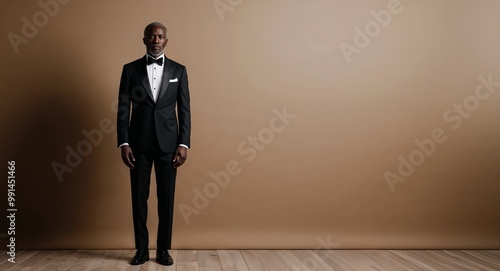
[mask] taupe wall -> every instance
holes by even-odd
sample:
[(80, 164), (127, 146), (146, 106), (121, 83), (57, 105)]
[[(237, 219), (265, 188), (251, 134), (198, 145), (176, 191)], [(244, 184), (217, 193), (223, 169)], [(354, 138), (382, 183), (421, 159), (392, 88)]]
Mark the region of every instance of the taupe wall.
[[(159, 20), (169, 27), (168, 56), (187, 66), (189, 72), (193, 114), (192, 150), (178, 177), (174, 235), (174, 248), (500, 248), (500, 31), (500, 1), (430, 1), (388, 0), (366, 1), (328, 0), (303, 1), (295, 0), (117, 1), (42, 0), (49, 4), (45, 11), (37, 1), (1, 1), (1, 15), (1, 148), (2, 162), (16, 160), (16, 239), (18, 248), (133, 248), (133, 240), (128, 169), (121, 163), (115, 137), (115, 108), (121, 65), (144, 55), (141, 32), (148, 22)], [(153, 185), (150, 206), (151, 244), (156, 239), (156, 200)], [(0, 202), (7, 202), (4, 182)]]

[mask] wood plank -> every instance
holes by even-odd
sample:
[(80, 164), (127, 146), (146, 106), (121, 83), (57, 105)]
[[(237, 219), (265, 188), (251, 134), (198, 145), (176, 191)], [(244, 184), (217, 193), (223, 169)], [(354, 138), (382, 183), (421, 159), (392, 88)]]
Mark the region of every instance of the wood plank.
[[(0, 264), (1, 264), (8, 260), (11, 257), (7, 254), (7, 250), (5, 249), (1, 249), (0, 252)], [(17, 250), (15, 251), (16, 255), (16, 262), (17, 260), (17, 256), (23, 252), (25, 250)], [(7, 246), (2, 245), (2, 248), (4, 248)], [(2, 243), (0, 240), (0, 244)], [(2, 270), (1, 268), (0, 270)]]
[(115, 269), (121, 259), (122, 255), (123, 255), (124, 251), (116, 250), (108, 250), (106, 251), (105, 251), (101, 258), (95, 263), (91, 270), (92, 271), (113, 270)]
[(151, 252), (150, 253), (151, 259), (150, 261), (153, 266), (149, 269), (147, 270), (157, 271), (161, 270), (172, 271), (176, 271), (177, 269), (177, 250), (169, 250), (169, 253), (172, 258), (174, 262), (174, 264), (170, 266), (165, 266), (161, 265), (156, 262), (156, 250), (155, 250)]
[[(338, 255), (337, 256), (343, 259), (346, 264), (355, 265), (357, 269), (364, 270), (378, 270), (382, 271), (382, 270), (386, 271), (386, 269), (376, 261), (372, 258), (368, 256), (370, 252), (366, 250), (356, 250), (358, 251), (350, 250), (338, 250), (334, 252)], [(331, 267), (334, 268), (336, 267)]]
[(159, 264), (156, 260), (156, 250), (151, 250), (153, 251), (150, 251), (149, 255), (151, 259), (147, 267), (148, 267), (147, 271), (156, 271), (161, 270), (172, 271), (176, 271), (177, 269), (177, 250), (169, 250), (168, 252), (174, 261), (174, 264), (170, 266), (167, 266)]
[(495, 270), (500, 270), (500, 255), (490, 254), (489, 251), (475, 251), (465, 250), (461, 252), (463, 252), (468, 255), (466, 257), (474, 259), (476, 261), (480, 262), (480, 263), (492, 268)]
[(197, 252), (196, 250), (178, 250), (177, 253), (177, 261), (182, 262), (197, 262), (198, 259)]
[[(459, 267), (459, 269), (463, 269), (466, 268), (471, 271), (476, 270), (481, 270), (496, 271), (499, 269), (489, 267), (482, 262), (478, 259), (474, 259), (474, 257), (461, 251), (455, 250), (451, 251), (434, 252), (436, 253), (434, 254), (442, 254), (447, 255), (450, 260), (451, 261), (452, 261), (454, 265)], [(456, 267), (455, 270), (457, 269)]]
[[(451, 270), (456, 270), (467, 269), (471, 271), (480, 270), (486, 270), (482, 268), (478, 268), (478, 266), (471, 265), (467, 262), (454, 255), (451, 255), (442, 250), (427, 250), (425, 251), (420, 251), (421, 254), (428, 257), (432, 257), (431, 256), (436, 258), (440, 261), (442, 265), (447, 267)], [(475, 258), (472, 256), (467, 256), (473, 258)]]
[(265, 264), (261, 256), (261, 254), (263, 254), (265, 250), (241, 250), (241, 253), (250, 271), (265, 271), (266, 269)]
[[(285, 266), (286, 270), (299, 271), (307, 271), (315, 269), (314, 263), (312, 263), (310, 259), (306, 256), (300, 256), (302, 260), (294, 254), (294, 251), (286, 250), (276, 250), (274, 251), (270, 251), (269, 254), (270, 256), (275, 255), (275, 264), (279, 263)], [(326, 270), (332, 270), (328, 264), (324, 263)], [(318, 256), (318, 259), (322, 260)]]
[(176, 264), (174, 263), (176, 266), (177, 270), (186, 271), (199, 271), (197, 252), (196, 250), (178, 250), (177, 253), (177, 259)]
[[(158, 266), (163, 266), (156, 262), (156, 250), (151, 250), (150, 248), (149, 253), (150, 260), (148, 261), (143, 264), (139, 265), (139, 271), (154, 271), (156, 270)], [(134, 266), (129, 267), (133, 270), (135, 270), (136, 267)], [(135, 252), (134, 250), (134, 254), (135, 256)], [(130, 258), (131, 259), (133, 256)]]
[(286, 262), (286, 260), (276, 253), (276, 250), (245, 250), (241, 252), (250, 271), (290, 271), (289, 266)]
[(340, 250), (319, 250), (315, 253), (317, 253), (319, 257), (323, 259), (329, 266), (335, 270), (344, 271), (353, 270), (353, 269), (357, 270), (361, 270), (359, 266), (351, 260), (342, 255)]
[(198, 250), (197, 253), (199, 270), (202, 271), (222, 271), (222, 268), (218, 254), (216, 250)]
[[(364, 268), (368, 270), (383, 270), (390, 271), (390, 269), (388, 269), (383, 266), (376, 261), (371, 257), (369, 255), (374, 251), (370, 250), (358, 250), (359, 254), (356, 258), (356, 260), (362, 268)], [(356, 254), (357, 253), (353, 250), (349, 250), (348, 253), (352, 254)]]
[[(68, 255), (68, 257), (65, 262), (61, 263), (61, 264), (59, 267), (60, 270), (70, 270), (73, 265), (73, 263), (82, 255), (80, 254), (84, 251), (72, 250), (70, 255)], [(53, 253), (57, 255), (60, 251), (61, 250), (57, 250)]]
[(413, 265), (410, 266), (400, 262), (402, 260), (386, 251), (380, 250), (370, 250), (368, 251), (364, 251), (367, 257), (371, 258), (375, 262), (381, 266), (380, 271), (385, 270), (389, 271), (396, 270), (406, 271), (419, 270), (419, 268)]
[(217, 250), (223, 271), (249, 271), (248, 267), (240, 251), (238, 250)]
[(298, 258), (289, 251), (287, 250), (276, 250), (274, 251), (270, 251), (270, 255), (276, 254), (280, 260), (280, 262), (284, 264), (287, 268), (289, 270), (298, 271), (296, 270), (304, 271), (300, 269), (302, 268), (302, 264)]
[(143, 266), (140, 270), (141, 271), (151, 271), (164, 270), (173, 271), (177, 270), (176, 259), (177, 255), (177, 251), (173, 250), (169, 250), (169, 253), (173, 260), (174, 260), (174, 264), (170, 266), (166, 266), (159, 264), (156, 260), (156, 250), (150, 250), (150, 261), (149, 261), (145, 264)]
[[(356, 270), (377, 270), (372, 266), (377, 266), (380, 270), (384, 270), (382, 266), (379, 262), (387, 263), (387, 264), (394, 269), (388, 269), (391, 270), (410, 271), (417, 270), (422, 270), (417, 267), (415, 266), (408, 267), (407, 265), (400, 264), (401, 260), (394, 260), (395, 257), (389, 254), (388, 253), (384, 255), (379, 252), (371, 252), (372, 257), (365, 256), (364, 258), (359, 255), (355, 255), (354, 251), (340, 250), (317, 250), (316, 253), (328, 264), (335, 270), (343, 271)], [(384, 260), (382, 262), (381, 257)], [(361, 254), (366, 252), (362, 252)]]
[[(436, 255), (431, 254), (430, 251), (414, 250), (407, 250), (409, 251), (405, 251), (408, 255), (418, 260), (422, 263), (424, 263), (440, 271), (455, 271), (456, 269), (449, 263), (451, 262), (441, 259)], [(474, 269), (472, 270), (468, 270), (471, 271), (479, 271)]]
[(63, 268), (63, 267), (73, 254), (75, 254), (75, 251), (69, 250), (58, 250), (51, 254), (45, 259), (29, 271), (42, 271), (49, 270), (53, 271), (64, 270), (68, 270)]
[(335, 270), (340, 271), (345, 271), (349, 268), (348, 264), (345, 259), (341, 258), (337, 255), (338, 250), (319, 250), (315, 252), (317, 253), (317, 255), (331, 267)]
[(299, 262), (295, 265), (293, 270), (316, 271), (314, 270), (331, 271), (335, 270), (330, 266), (317, 254), (311, 250), (293, 250), (289, 251)]
[(177, 270), (188, 271), (198, 271), (198, 263), (196, 262), (178, 262), (177, 265)]
[(5, 250), (1, 250), (0, 253), (2, 253), (2, 255), (5, 255), (5, 260), (0, 263), (0, 270), (7, 270), (13, 266), (25, 260), (33, 255), (37, 253), (37, 251), (35, 250), (22, 250), (18, 252), (16, 251), (15, 263), (13, 263), (7, 260), (11, 257), (7, 255), (7, 251)]
[(409, 262), (410, 262), (422, 269), (428, 271), (439, 271), (443, 269), (444, 267), (435, 263), (430, 262), (423, 260), (421, 256), (415, 254), (414, 251), (410, 250), (401, 250), (397, 251), (393, 250), (395, 251), (391, 251), (391, 253), (395, 254)]
[(91, 269), (95, 264), (101, 258), (105, 251), (103, 250), (75, 250), (75, 254), (72, 255), (72, 259), (67, 262), (68, 266), (67, 264), (68, 269), (65, 270), (79, 271), (77, 270), (87, 271)]
[(492, 254), (500, 257), (500, 250), (481, 250), (482, 252)]
[(426, 271), (425, 269), (421, 267), (416, 265), (412, 262), (405, 260), (406, 259), (394, 253), (395, 251), (388, 250), (390, 251), (384, 251), (384, 255), (394, 263), (399, 265), (402, 269), (400, 270), (421, 270)]
[(478, 250), (461, 250), (460, 253), (463, 253), (464, 257), (473, 261), (476, 263), (486, 266), (493, 269), (494, 270), (500, 270), (500, 255), (491, 254), (486, 251)]
[(136, 250), (122, 250), (122, 253), (119, 260), (118, 258), (118, 260), (117, 264), (113, 270), (116, 271), (125, 271), (136, 270), (140, 270), (141, 267), (139, 266), (131, 266), (129, 263), (131, 259), (135, 254)]
[(36, 266), (38, 264), (45, 259), (51, 254), (55, 251), (53, 250), (37, 250), (36, 252), (21, 262), (18, 262), (17, 255), (16, 257), (16, 261), (15, 265), (11, 266), (6, 269), (1, 269), (4, 270), (30, 270)]

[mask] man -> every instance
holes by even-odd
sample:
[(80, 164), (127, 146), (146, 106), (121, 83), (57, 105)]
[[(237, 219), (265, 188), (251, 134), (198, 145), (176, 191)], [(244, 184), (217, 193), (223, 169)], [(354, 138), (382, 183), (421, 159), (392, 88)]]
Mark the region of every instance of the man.
[(173, 261), (168, 252), (171, 247), (176, 169), (185, 162), (190, 142), (190, 99), (186, 67), (165, 57), (164, 50), (168, 41), (166, 28), (162, 23), (154, 22), (145, 27), (143, 40), (147, 53), (144, 57), (124, 65), (119, 89), (117, 125), (118, 145), (121, 150), (121, 157), (123, 161), (130, 169), (135, 243), (137, 251), (129, 264), (138, 265), (149, 260), (147, 218), (148, 209), (147, 202), (149, 195), (150, 179), (153, 163), (154, 165), (157, 184), (158, 214), (159, 219), (156, 256), (157, 262), (163, 265), (172, 265)]

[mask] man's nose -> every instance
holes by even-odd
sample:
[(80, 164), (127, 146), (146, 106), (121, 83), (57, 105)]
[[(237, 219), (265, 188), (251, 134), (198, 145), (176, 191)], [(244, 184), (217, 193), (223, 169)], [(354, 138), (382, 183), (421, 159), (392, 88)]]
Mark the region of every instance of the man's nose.
[(158, 36), (155, 36), (153, 40), (154, 43), (159, 43), (159, 39), (160, 40)]

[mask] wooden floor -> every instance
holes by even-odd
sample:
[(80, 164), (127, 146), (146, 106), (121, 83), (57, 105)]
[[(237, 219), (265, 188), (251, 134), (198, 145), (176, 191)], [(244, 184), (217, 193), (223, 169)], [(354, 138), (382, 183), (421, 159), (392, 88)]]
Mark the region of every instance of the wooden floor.
[(7, 261), (8, 257), (4, 249), (0, 257), (0, 270), (41, 270), (45, 271), (68, 270), (94, 270), (98, 271), (127, 270), (166, 270), (189, 271), (236, 271), (240, 270), (253, 271), (279, 271), (283, 270), (302, 271), (357, 270), (355, 271), (372, 270), (404, 271), (409, 270), (439, 271), (444, 270), (461, 271), (487, 270), (496, 271), (500, 270), (500, 250), (174, 250), (169, 251), (175, 262), (173, 266), (167, 267), (157, 264), (154, 259), (155, 251), (150, 251), (151, 260), (141, 266), (129, 266), (128, 261), (134, 254), (134, 250), (26, 250), (17, 252), (15, 264)]

